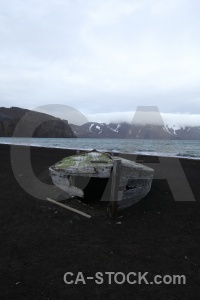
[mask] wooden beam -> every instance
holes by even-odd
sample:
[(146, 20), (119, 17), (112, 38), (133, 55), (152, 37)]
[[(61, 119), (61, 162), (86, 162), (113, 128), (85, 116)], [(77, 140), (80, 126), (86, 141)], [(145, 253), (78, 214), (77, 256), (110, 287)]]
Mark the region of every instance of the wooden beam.
[(46, 200), (52, 203), (62, 207), (70, 211), (74, 212), (83, 216), (87, 218), (91, 218), (91, 215), (89, 215), (85, 213), (73, 208), (63, 204), (52, 199), (48, 198), (46, 198)]
[(75, 180), (74, 176), (69, 176), (69, 180), (70, 186), (75, 186)]
[(121, 172), (121, 160), (118, 158), (113, 160), (113, 165), (112, 178), (111, 191), (110, 204), (110, 209), (111, 217), (115, 218), (117, 214), (118, 200), (118, 195), (119, 187)]

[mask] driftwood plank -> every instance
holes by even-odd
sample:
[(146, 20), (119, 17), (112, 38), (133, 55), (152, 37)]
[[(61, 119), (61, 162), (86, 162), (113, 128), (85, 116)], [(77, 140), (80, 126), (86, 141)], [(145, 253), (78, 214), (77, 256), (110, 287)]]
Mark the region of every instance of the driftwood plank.
[(66, 209), (81, 215), (87, 218), (91, 218), (91, 215), (89, 215), (76, 209), (70, 207), (54, 200), (49, 198), (46, 198), (46, 200), (52, 203), (62, 207)]

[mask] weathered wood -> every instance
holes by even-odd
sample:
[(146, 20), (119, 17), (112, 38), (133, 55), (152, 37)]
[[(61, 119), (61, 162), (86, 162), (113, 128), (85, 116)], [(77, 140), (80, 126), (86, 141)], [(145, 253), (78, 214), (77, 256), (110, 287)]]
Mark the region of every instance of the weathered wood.
[(84, 192), (80, 189), (72, 185), (71, 187), (71, 183), (69, 179), (70, 178), (69, 175), (65, 175), (64, 172), (61, 174), (55, 170), (51, 170), (51, 176), (53, 183), (68, 194), (70, 198), (76, 196), (80, 197), (84, 197)]
[(112, 202), (110, 196), (107, 197), (111, 204), (109, 210), (115, 212), (117, 207), (119, 209), (127, 207), (145, 197), (150, 190), (154, 171), (150, 168), (144, 165), (139, 164), (133, 161), (118, 157), (108, 155), (110, 154), (93, 151), (87, 153), (79, 154), (65, 158), (49, 168), (53, 183), (68, 194), (71, 198), (75, 196), (84, 197), (84, 192), (81, 188), (76, 187), (72, 177), (76, 178), (77, 176), (91, 178), (89, 177), (100, 178), (112, 178), (112, 170), (116, 168), (112, 166), (114, 165), (116, 160), (119, 160), (121, 165), (120, 172), (116, 170), (116, 177), (120, 174), (120, 178), (113, 179), (113, 183), (112, 187), (114, 190), (114, 186), (118, 186), (118, 190), (117, 194), (113, 191), (112, 199), (116, 198), (117, 204)]
[(88, 152), (90, 153), (85, 154), (87, 153), (72, 156), (65, 158), (50, 168), (50, 171), (55, 173), (56, 171), (63, 176), (67, 175), (72, 176), (96, 177), (103, 178), (109, 178), (110, 174), (113, 164), (112, 165), (112, 160), (106, 153), (94, 152)]
[(69, 177), (69, 182), (71, 186), (75, 186), (75, 178), (72, 176)]
[(111, 216), (114, 217), (115, 217), (117, 213), (118, 199), (119, 186), (121, 173), (121, 159), (114, 159), (113, 162), (112, 180), (111, 191), (111, 195), (110, 199), (111, 205)]
[(76, 209), (70, 207), (54, 200), (49, 198), (46, 198), (46, 200), (52, 203), (62, 207), (68, 210), (83, 216), (87, 218), (91, 218), (91, 215), (89, 215)]

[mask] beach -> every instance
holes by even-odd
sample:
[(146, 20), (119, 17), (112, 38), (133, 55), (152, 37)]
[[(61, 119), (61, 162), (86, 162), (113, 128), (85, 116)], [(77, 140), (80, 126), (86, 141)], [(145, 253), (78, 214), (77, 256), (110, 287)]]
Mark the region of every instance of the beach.
[[(10, 158), (10, 145), (0, 145), (1, 172), (0, 219), (1, 242), (0, 247), (1, 285), (0, 291), (2, 299), (42, 299), (54, 299), (58, 300), (71, 299), (135, 299), (200, 299), (199, 283), (200, 279), (200, 260), (199, 256), (200, 238), (200, 160), (179, 159), (180, 163), (196, 201), (175, 201), (168, 183), (167, 179), (154, 179), (151, 190), (147, 196), (136, 204), (125, 210), (119, 212), (116, 219), (111, 219), (107, 216), (105, 204), (98, 203), (98, 187), (93, 186), (88, 194), (89, 206), (78, 203), (74, 206), (92, 214), (92, 218), (88, 219), (43, 200), (38, 199), (29, 194), (21, 187), (13, 174)], [(151, 282), (156, 275), (185, 275), (187, 284), (147, 284), (143, 282), (139, 284), (131, 284), (127, 282), (120, 284), (113, 281), (110, 285), (105, 274), (103, 283), (98, 284), (93, 280), (86, 280), (86, 284), (79, 282), (75, 284), (66, 284), (62, 278), (66, 272), (74, 273), (74, 281), (78, 272), (82, 272), (85, 277), (92, 277), (98, 272), (120, 272), (127, 274), (131, 272), (142, 273), (147, 272)], [(34, 173), (37, 178), (47, 184), (52, 184), (48, 170), (50, 166), (66, 156), (76, 153), (72, 150), (31, 147), (31, 162)], [(157, 156), (140, 156), (136, 157), (138, 162), (147, 163), (159, 163)], [(16, 146), (19, 153), (18, 159), (23, 165), (25, 146)], [(176, 166), (176, 158), (166, 158), (171, 166)], [(92, 198), (96, 204), (92, 205)], [(99, 185), (95, 181), (93, 185)], [(67, 279), (71, 280), (71, 274)]]

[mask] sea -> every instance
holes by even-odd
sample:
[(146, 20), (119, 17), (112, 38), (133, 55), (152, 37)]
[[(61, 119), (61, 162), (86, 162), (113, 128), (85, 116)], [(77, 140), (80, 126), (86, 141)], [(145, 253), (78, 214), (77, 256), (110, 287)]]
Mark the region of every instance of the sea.
[(195, 159), (200, 159), (200, 140), (170, 140), (128, 139), (111, 139), (89, 138), (20, 138), (12, 137), (10, 138), (0, 137), (0, 144), (22, 145), (31, 146), (51, 148), (69, 149), (84, 150), (91, 150), (95, 149), (100, 151), (104, 151), (129, 154), (144, 155), (156, 156), (169, 157), (175, 157)]

